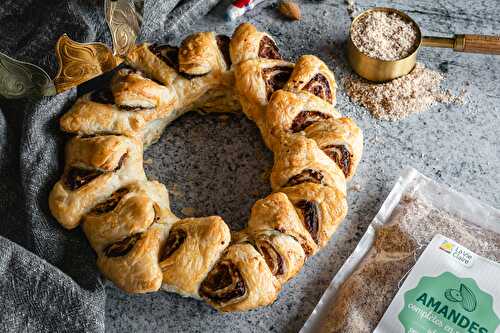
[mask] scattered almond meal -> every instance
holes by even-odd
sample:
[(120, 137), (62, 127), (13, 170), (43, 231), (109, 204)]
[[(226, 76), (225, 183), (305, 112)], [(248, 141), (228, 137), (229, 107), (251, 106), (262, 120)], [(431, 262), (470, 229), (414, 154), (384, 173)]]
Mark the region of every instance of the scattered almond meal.
[(256, 198), (260, 196), (261, 194), (261, 192), (257, 190), (252, 191), (250, 194), (252, 197), (256, 197)]
[(228, 124), (230, 119), (228, 115), (227, 114), (223, 114), (218, 116), (218, 120), (224, 125), (227, 125)]
[(154, 162), (153, 161), (150, 157), (149, 159), (145, 159), (143, 162), (144, 165), (150, 165)]
[(422, 63), (417, 63), (414, 69), (407, 75), (385, 83), (374, 83), (366, 80), (356, 75), (349, 76), (343, 80), (343, 84), (346, 91), (351, 100), (365, 107), (371, 112), (373, 116), (379, 119), (393, 121), (399, 120), (407, 117), (412, 114), (426, 111), (429, 107), (437, 102), (448, 104), (463, 104), (463, 92), (458, 96), (453, 96), (450, 91), (443, 91), (440, 87), (443, 77), (439, 72), (426, 68)]
[(352, 21), (356, 15), (356, 11), (357, 13), (358, 9), (354, 0), (345, 0), (345, 2), (347, 5), (347, 11)]
[(178, 185), (174, 183), (171, 189), (169, 189), (169, 193), (176, 197), (180, 198), (184, 197), (184, 193), (180, 190)]
[(288, 18), (292, 20), (300, 20), (301, 18), (301, 12), (299, 6), (295, 3), (291, 1), (283, 1), (278, 4), (278, 8), (279, 12)]
[(272, 170), (271, 168), (267, 168), (266, 170), (261, 173), (261, 175), (260, 175), (262, 180), (267, 181), (269, 180)]
[(349, 189), (350, 191), (357, 192), (361, 192), (361, 188), (362, 189), (360, 185), (358, 184), (352, 184)]

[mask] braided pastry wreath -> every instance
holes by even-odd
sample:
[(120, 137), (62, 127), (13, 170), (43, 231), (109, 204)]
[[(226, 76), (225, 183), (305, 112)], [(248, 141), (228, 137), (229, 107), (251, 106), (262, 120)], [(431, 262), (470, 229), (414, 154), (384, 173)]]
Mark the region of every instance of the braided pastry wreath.
[[(346, 183), (353, 175), (362, 153), (362, 132), (351, 119), (343, 117), (334, 107), (336, 83), (333, 74), (319, 58), (309, 55), (300, 57), (296, 64), (283, 60), (273, 39), (250, 24), (244, 23), (237, 28), (231, 38), (209, 32), (197, 33), (186, 38), (179, 47), (151, 44), (138, 45), (126, 58), (126, 66), (117, 71), (109, 88), (83, 95), (60, 120), (62, 130), (76, 135), (66, 145), (64, 173), (51, 192), (49, 199), (50, 211), (64, 228), (72, 229), (81, 224), (90, 244), (97, 254), (97, 265), (105, 276), (125, 292), (138, 293), (165, 290), (204, 300), (220, 311), (243, 311), (273, 303), (284, 283), (298, 273), (305, 261), (327, 243), (347, 212)], [(275, 162), (270, 178), (273, 193), (255, 203), (246, 229), (233, 233), (219, 216), (178, 219), (170, 210), (167, 188), (157, 181), (148, 181), (143, 168), (143, 148), (157, 140), (166, 126), (182, 114), (194, 108), (210, 112), (233, 112), (241, 109), (259, 128), (266, 145), (274, 152)]]

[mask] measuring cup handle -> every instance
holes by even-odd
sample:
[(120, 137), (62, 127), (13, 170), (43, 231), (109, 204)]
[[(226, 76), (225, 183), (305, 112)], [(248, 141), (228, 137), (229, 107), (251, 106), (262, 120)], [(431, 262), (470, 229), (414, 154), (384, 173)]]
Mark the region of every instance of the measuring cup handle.
[(475, 35), (473, 34), (467, 34), (463, 35), (456, 35), (455, 43), (454, 48), (455, 51), (473, 53), (491, 54), (495, 54), (500, 55), (500, 36)]

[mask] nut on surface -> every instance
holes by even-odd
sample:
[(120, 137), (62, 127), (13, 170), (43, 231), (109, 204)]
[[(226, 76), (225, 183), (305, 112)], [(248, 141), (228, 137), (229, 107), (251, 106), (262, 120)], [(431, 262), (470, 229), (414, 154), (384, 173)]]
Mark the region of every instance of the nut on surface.
[(278, 8), (279, 12), (288, 18), (292, 20), (300, 20), (301, 16), (300, 8), (295, 2), (289, 1), (282, 1), (278, 4)]

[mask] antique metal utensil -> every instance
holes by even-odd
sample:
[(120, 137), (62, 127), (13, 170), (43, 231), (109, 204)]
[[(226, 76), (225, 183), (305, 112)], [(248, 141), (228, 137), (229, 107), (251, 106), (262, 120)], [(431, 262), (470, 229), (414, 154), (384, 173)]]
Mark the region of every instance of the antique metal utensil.
[[(455, 51), (460, 52), (491, 54), (495, 54), (500, 55), (500, 36), (473, 35), (469, 34), (456, 35), (450, 38), (440, 37), (422, 36), (420, 29), (414, 20), (406, 14), (393, 8), (376, 7), (367, 10), (358, 15), (352, 22), (350, 27), (347, 48), (347, 53), (348, 59), (354, 71), (364, 78), (371, 81), (380, 82), (388, 81), (407, 74), (413, 69), (416, 63), (417, 53), (421, 47), (428, 47), (451, 48)], [(412, 53), (406, 57), (398, 60), (389, 61), (377, 59), (369, 56), (361, 52), (354, 44), (351, 37), (353, 28), (360, 19), (375, 11), (379, 11), (397, 14), (405, 20), (413, 24), (416, 29), (417, 37), (415, 45)]]
[(140, 13), (137, 13), (135, 7), (134, 2), (130, 0), (105, 0), (104, 4), (105, 18), (111, 33), (113, 45), (113, 54), (119, 56), (125, 56), (134, 46), (138, 35), (140, 31), (141, 19)]
[(17, 60), (1, 52), (0, 53), (0, 96), (9, 99), (14, 99), (28, 97), (50, 96), (56, 94), (56, 89), (54, 84), (49, 75), (40, 67), (30, 63)]
[(86, 91), (96, 83), (103, 74), (108, 73), (119, 66), (128, 52), (134, 47), (140, 28), (142, 18), (140, 13), (136, 11), (136, 4), (142, 6), (142, 0), (105, 0), (104, 13), (111, 33), (113, 44), (113, 50), (103, 43), (81, 43), (71, 40), (65, 33), (58, 39), (55, 49), (59, 67), (56, 77), (52, 80), (48, 74), (41, 68), (33, 64), (14, 59), (6, 54), (0, 52), (0, 98), (14, 99), (19, 98), (35, 98), (54, 95), (89, 82), (86, 86), (79, 90)]

